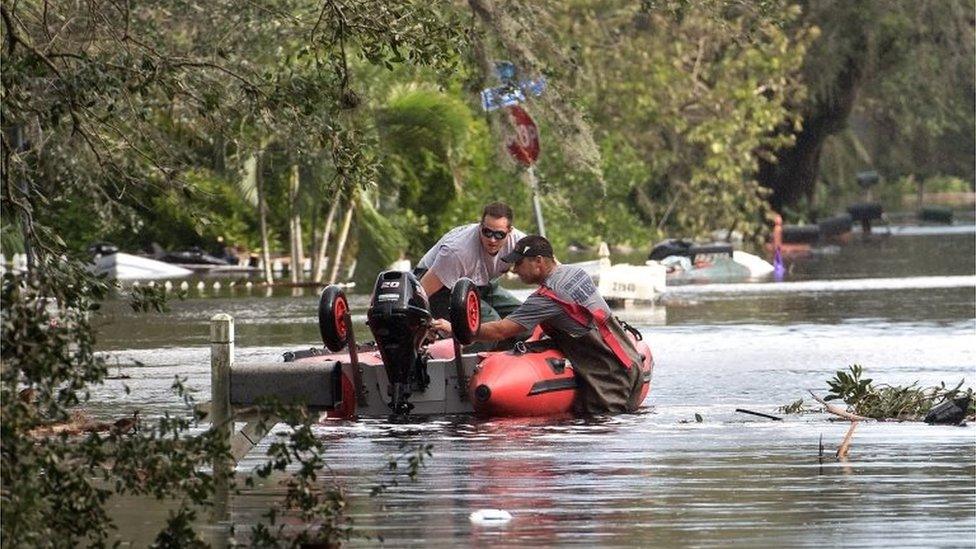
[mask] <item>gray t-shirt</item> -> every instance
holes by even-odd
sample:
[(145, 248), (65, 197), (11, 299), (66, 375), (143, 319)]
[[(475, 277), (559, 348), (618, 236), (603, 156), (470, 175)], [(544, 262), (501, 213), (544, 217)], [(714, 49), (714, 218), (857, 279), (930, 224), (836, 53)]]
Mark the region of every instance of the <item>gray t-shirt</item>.
[[(562, 300), (577, 303), (590, 310), (599, 309), (610, 315), (611, 311), (604, 299), (600, 296), (589, 275), (579, 267), (564, 265), (558, 265), (543, 284), (550, 289)], [(588, 329), (584, 327), (566, 313), (561, 305), (546, 297), (533, 292), (520, 307), (510, 314), (507, 318), (530, 330), (540, 323), (546, 323), (548, 327), (577, 336), (586, 333), (592, 326), (592, 320)]]
[(478, 286), (485, 286), (509, 270), (510, 265), (500, 259), (513, 250), (515, 243), (526, 234), (514, 228), (508, 234), (498, 254), (492, 256), (485, 251), (480, 240), (481, 223), (475, 223), (456, 227), (444, 235), (418, 262), (417, 267), (427, 269), (434, 273), (446, 288), (452, 288), (459, 278), (468, 277)]

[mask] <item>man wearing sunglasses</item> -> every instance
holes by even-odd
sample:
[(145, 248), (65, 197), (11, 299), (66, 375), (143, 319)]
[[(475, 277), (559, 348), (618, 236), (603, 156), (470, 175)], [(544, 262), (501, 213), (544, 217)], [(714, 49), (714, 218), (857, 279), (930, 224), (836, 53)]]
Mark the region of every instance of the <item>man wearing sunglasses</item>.
[[(578, 267), (556, 263), (550, 242), (542, 236), (530, 235), (518, 240), (514, 250), (501, 258), (511, 265), (523, 283), (539, 285), (539, 289), (528, 297), (520, 307), (503, 319), (482, 323), (475, 337), (475, 341), (488, 342), (504, 340), (541, 325), (543, 332), (551, 339), (538, 342), (536, 346), (551, 344), (563, 352), (573, 365), (578, 385), (578, 392), (574, 407), (576, 413), (585, 414), (633, 411), (641, 404), (638, 400), (644, 382), (640, 366), (642, 358), (620, 322), (616, 319), (586, 272)], [(448, 334), (452, 332), (450, 322), (437, 318), (431, 328)]]
[(512, 226), (513, 212), (507, 204), (497, 201), (484, 207), (480, 222), (456, 227), (443, 236), (419, 261), (414, 272), (427, 294), (432, 316), (436, 318), (447, 318), (451, 291), (455, 283), (462, 277), (470, 278), (480, 289), (482, 318), (493, 321), (502, 318), (519, 306), (521, 302), (510, 293), (498, 285), (498, 278), (510, 269), (508, 264), (499, 259), (514, 249), (515, 242), (526, 235)]

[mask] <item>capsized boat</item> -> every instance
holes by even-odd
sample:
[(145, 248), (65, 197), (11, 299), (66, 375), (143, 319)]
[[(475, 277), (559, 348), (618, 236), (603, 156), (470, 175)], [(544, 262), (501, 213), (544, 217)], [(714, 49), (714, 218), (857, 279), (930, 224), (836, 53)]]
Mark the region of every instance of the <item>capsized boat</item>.
[(653, 246), (647, 259), (657, 261), (668, 269), (667, 278), (669, 283), (676, 282), (711, 282), (745, 280), (765, 277), (774, 271), (773, 265), (758, 256), (739, 250), (735, 250), (730, 243), (717, 243), (698, 245), (686, 240), (678, 239), (668, 239)]
[[(331, 285), (323, 291), (319, 304), (319, 329), (326, 347), (285, 353), (285, 361), (294, 364), (297, 380), (303, 368), (314, 366), (326, 373), (327, 390), (308, 386), (289, 386), (291, 396), (327, 409), (329, 417), (341, 418), (447, 414), (476, 414), (488, 417), (558, 416), (571, 413), (577, 385), (572, 363), (539, 336), (512, 350), (463, 354), (462, 345), (470, 344), (480, 325), (480, 300), (474, 283), (465, 278), (456, 283), (451, 296), (450, 319), (454, 335), (452, 339), (428, 340), (431, 317), (423, 289), (411, 272), (387, 271), (378, 275), (367, 314), (367, 324), (376, 341), (358, 346), (353, 336), (347, 300), (341, 289)], [(642, 401), (649, 391), (654, 364), (650, 349), (635, 329), (629, 331), (643, 358)], [(263, 389), (261, 381), (231, 385), (231, 400), (254, 401)], [(276, 395), (289, 382), (287, 368), (284, 377), (279, 369), (273, 381)]]

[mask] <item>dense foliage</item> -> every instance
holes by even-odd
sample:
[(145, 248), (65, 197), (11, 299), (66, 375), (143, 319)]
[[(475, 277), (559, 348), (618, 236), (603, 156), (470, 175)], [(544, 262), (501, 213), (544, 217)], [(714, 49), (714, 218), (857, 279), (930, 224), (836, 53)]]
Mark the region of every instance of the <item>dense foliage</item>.
[(809, 91), (805, 100), (789, 106), (803, 121), (802, 125), (787, 131), (796, 137), (796, 146), (777, 151), (775, 162), (765, 163), (759, 177), (774, 193), (771, 200), (775, 207), (804, 203), (810, 210), (818, 207), (817, 185), (827, 186), (826, 194), (843, 194), (856, 199), (855, 172), (874, 168), (891, 182), (913, 174), (919, 181), (938, 175), (956, 175), (973, 184), (974, 120), (974, 34), (976, 15), (972, 2), (898, 0), (879, 2), (850, 2), (826, 0), (799, 1), (803, 12), (795, 24), (816, 29), (819, 36), (803, 61), (803, 81)]
[[(2, 199), (4, 246), (18, 245), (30, 251), (28, 272), (4, 274), (2, 292), (0, 489), (3, 542), (20, 546), (109, 545), (114, 525), (105, 508), (110, 497), (128, 494), (175, 500), (177, 505), (157, 539), (157, 546), (200, 546), (192, 527), (199, 506), (212, 504), (221, 475), (208, 472), (210, 463), (228, 458), (228, 447), (214, 428), (197, 433), (195, 414), (140, 419), (136, 414), (105, 425), (83, 415), (90, 388), (107, 378), (105, 359), (95, 352), (94, 318), (110, 287), (88, 274), (81, 252), (87, 242), (110, 235), (128, 245), (205, 243), (208, 237), (249, 238), (255, 214), (242, 178), (313, 171), (324, 163), (330, 168), (332, 188), (355, 189), (373, 184), (377, 168), (358, 131), (356, 110), (361, 101), (350, 68), (352, 64), (449, 66), (456, 55), (460, 35), (449, 4), (371, 1), (323, 3), (286, 0), (253, 4), (173, 1), (143, 5), (92, 1), (4, 3), (0, 8), (3, 25), (2, 72), (3, 130)], [(245, 536), (254, 544), (336, 543), (349, 534), (342, 516), (343, 494), (322, 480), (321, 443), (310, 433), (312, 418), (277, 408), (269, 410), (292, 426), (291, 434), (272, 445), (268, 463), (255, 472), (262, 477), (292, 470), (284, 503)], [(136, 292), (133, 306), (136, 311), (163, 310), (157, 292)], [(279, 530), (274, 519), (282, 513), (296, 514), (306, 526), (299, 532)], [(187, 398), (177, 378), (175, 398)]]

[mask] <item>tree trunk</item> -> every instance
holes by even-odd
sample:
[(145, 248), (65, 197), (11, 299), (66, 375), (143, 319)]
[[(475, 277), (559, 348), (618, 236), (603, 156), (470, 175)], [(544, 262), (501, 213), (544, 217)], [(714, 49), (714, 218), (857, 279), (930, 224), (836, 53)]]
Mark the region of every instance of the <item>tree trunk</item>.
[(855, 59), (848, 59), (846, 69), (840, 72), (830, 97), (815, 102), (807, 107), (802, 129), (795, 135), (794, 147), (782, 149), (776, 153), (777, 160), (774, 164), (761, 159), (757, 178), (762, 185), (772, 190), (770, 202), (774, 210), (780, 211), (783, 206), (795, 204), (803, 195), (812, 199), (819, 172), (819, 163), (824, 144), (827, 138), (845, 128), (855, 102), (862, 77), (862, 71)]
[(304, 258), (302, 238), (302, 232), (300, 212), (298, 201), (299, 196), (300, 172), (298, 164), (292, 165), (289, 189), (290, 223), (290, 279), (292, 283), (300, 282), (304, 277)]
[(256, 155), (257, 163), (255, 174), (256, 192), (258, 202), (259, 222), (261, 237), (261, 253), (263, 265), (263, 270), (265, 282), (269, 285), (273, 284), (273, 274), (270, 256), (269, 243), (269, 238), (267, 224), (267, 205), (265, 199), (261, 166), (261, 152)]
[(313, 260), (313, 281), (317, 283), (321, 282), (323, 278), (327, 261), (326, 251), (335, 215), (341, 202), (341, 195), (336, 195), (331, 205), (320, 234), (317, 248), (314, 253)]
[(351, 224), (355, 203), (354, 197), (350, 196), (346, 213), (340, 233), (329, 277), (329, 284), (335, 283), (338, 275), (338, 271)]

